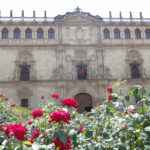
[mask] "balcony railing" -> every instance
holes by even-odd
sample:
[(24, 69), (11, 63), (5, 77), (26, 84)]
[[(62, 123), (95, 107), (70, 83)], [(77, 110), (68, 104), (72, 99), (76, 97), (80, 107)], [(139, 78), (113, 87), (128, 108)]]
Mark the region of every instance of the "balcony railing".
[(25, 21), (23, 22), (35, 22), (33, 21), (38, 22), (50, 22), (54, 21), (54, 18), (52, 17), (14, 17), (2, 16), (4, 17), (0, 17), (0, 21), (6, 22), (10, 21), (17, 22)]

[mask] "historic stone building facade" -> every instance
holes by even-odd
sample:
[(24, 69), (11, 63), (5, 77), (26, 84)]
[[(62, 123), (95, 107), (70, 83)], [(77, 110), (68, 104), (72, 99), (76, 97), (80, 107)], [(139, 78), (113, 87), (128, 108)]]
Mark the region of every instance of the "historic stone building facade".
[(10, 17), (1, 17), (0, 24), (0, 89), (10, 100), (15, 100), (17, 104), (30, 107), (35, 107), (43, 95), (45, 99), (49, 99), (50, 94), (56, 91), (61, 93), (62, 97), (73, 97), (77, 98), (80, 104), (80, 111), (86, 110), (100, 102), (105, 95), (105, 86), (110, 82), (118, 80), (127, 80), (126, 88), (132, 84), (144, 82), (146, 86), (149, 86), (150, 70), (150, 22), (143, 18), (141, 13), (139, 19), (134, 19), (130, 12), (130, 18), (122, 18), (121, 13), (119, 18), (112, 18), (110, 13), (110, 18), (102, 18), (99, 16), (94, 16), (89, 13), (83, 12), (78, 8), (72, 12), (68, 12), (64, 15), (59, 15), (52, 19), (46, 16), (46, 11), (44, 17), (36, 17), (33, 11), (33, 17), (24, 17), (24, 12), (22, 12), (21, 18), (13, 17), (12, 12), (10, 13)]

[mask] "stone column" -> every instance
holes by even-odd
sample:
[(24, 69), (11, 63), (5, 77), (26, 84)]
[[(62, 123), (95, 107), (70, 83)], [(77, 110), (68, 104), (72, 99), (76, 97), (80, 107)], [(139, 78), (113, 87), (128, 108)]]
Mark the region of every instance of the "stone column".
[(58, 39), (59, 43), (62, 43), (62, 24), (59, 23), (57, 26), (57, 29), (55, 35), (56, 33), (55, 37), (56, 35), (56, 39)]

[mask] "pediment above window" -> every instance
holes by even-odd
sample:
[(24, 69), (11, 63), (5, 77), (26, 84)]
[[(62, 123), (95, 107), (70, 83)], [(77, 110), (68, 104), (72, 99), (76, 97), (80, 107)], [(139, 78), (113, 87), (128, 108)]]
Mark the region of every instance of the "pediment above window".
[(79, 23), (83, 24), (96, 23), (103, 20), (102, 19), (100, 16), (94, 16), (89, 13), (81, 11), (81, 9), (77, 7), (75, 10), (76, 11), (70, 12), (68, 12), (64, 15), (59, 15), (55, 17), (55, 21), (67, 23)]

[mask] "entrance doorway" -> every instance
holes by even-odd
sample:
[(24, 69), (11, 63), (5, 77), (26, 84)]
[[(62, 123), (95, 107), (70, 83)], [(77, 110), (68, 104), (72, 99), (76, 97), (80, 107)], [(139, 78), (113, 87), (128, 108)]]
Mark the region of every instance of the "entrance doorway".
[(80, 93), (76, 95), (75, 98), (77, 100), (79, 104), (78, 112), (80, 113), (84, 112), (88, 112), (91, 111), (92, 107), (92, 96), (86, 93)]

